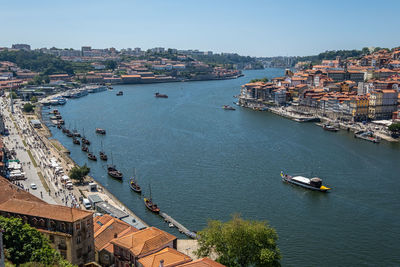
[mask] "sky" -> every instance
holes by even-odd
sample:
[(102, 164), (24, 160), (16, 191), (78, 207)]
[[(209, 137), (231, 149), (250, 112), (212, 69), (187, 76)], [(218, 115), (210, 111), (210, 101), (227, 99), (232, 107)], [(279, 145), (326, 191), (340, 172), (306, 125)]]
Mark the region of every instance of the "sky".
[(149, 0), (145, 1), (129, 0), (114, 0), (110, 1), (94, 0), (34, 0), (0, 0), (0, 47), (8, 47), (16, 43), (28, 43), (34, 48), (51, 47), (80, 49), (81, 46), (89, 45), (95, 48), (105, 48), (114, 47), (118, 49), (139, 47), (146, 49), (157, 47), (184, 49), (198, 49), (203, 51), (226, 52), (252, 56), (298, 56), (313, 55), (327, 50), (356, 49), (373, 46), (393, 48), (400, 45), (400, 23), (399, 18), (400, 0), (304, 0), (300, 1), (282, 0), (275, 1), (263, 0)]

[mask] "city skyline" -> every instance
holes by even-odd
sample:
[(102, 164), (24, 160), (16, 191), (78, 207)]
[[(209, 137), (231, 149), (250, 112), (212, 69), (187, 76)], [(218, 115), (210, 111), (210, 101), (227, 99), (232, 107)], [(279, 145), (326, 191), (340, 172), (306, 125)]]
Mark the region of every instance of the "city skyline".
[(104, 1), (86, 1), (81, 3), (74, 1), (55, 3), (46, 0), (39, 3), (24, 1), (3, 3), (0, 13), (4, 21), (8, 21), (8, 27), (4, 27), (0, 40), (0, 46), (10, 46), (16, 43), (26, 43), (31, 45), (33, 49), (45, 47), (71, 48), (78, 49), (82, 46), (88, 45), (94, 48), (105, 48), (114, 47), (118, 49), (140, 47), (145, 50), (154, 47), (176, 48), (180, 50), (193, 49), (216, 52), (235, 53), (247, 56), (297, 56), (314, 55), (327, 50), (357, 49), (374, 46), (393, 48), (400, 44), (399, 30), (396, 26), (396, 11), (400, 7), (400, 3), (393, 1), (387, 1), (377, 6), (370, 5), (373, 1), (362, 1), (323, 3), (308, 1), (300, 3), (293, 1), (287, 1), (278, 4), (270, 1), (234, 2), (220, 1), (216, 2), (206, 1), (199, 4), (176, 1), (163, 2), (159, 1), (144, 2), (140, 1), (115, 1), (111, 3)]

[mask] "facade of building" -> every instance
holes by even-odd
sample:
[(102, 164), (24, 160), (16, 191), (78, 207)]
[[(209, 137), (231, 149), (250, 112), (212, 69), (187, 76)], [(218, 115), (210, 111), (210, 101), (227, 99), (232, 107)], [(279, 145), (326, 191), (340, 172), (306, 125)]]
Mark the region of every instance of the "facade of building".
[(57, 249), (63, 257), (73, 264), (80, 265), (94, 260), (95, 256), (93, 224), (93, 217), (91, 212), (63, 206), (49, 204), (22, 190), (10, 183), (4, 178), (0, 176), (0, 215), (6, 217), (16, 217), (21, 219), (48, 237), (53, 248)]

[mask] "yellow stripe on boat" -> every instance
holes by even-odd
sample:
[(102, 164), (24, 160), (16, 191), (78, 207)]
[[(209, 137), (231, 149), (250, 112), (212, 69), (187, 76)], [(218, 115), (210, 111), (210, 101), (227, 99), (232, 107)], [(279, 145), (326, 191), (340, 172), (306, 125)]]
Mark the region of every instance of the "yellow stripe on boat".
[(324, 186), (321, 186), (320, 189), (323, 190), (330, 190), (332, 189)]

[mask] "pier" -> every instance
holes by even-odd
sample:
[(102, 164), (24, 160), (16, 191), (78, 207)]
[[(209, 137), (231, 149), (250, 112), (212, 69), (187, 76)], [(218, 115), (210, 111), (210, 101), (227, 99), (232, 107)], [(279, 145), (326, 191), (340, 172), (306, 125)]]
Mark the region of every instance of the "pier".
[(197, 234), (191, 231), (178, 222), (170, 216), (164, 212), (160, 212), (160, 216), (164, 218), (166, 222), (171, 223), (177, 228), (178, 228), (179, 232), (183, 233), (189, 237), (195, 239), (197, 238)]

